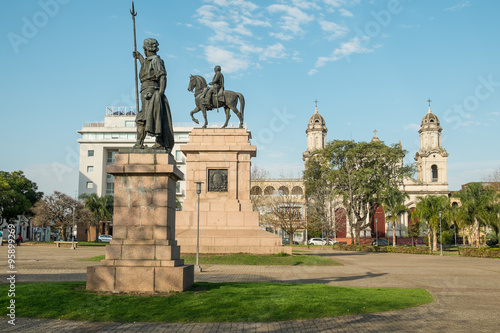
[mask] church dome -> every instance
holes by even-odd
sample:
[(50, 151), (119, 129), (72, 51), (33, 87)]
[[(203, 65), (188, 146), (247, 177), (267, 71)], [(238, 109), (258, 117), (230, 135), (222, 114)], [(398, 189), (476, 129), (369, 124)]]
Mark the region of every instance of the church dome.
[(440, 126), (440, 124), (439, 120), (437, 116), (431, 112), (430, 107), (429, 110), (427, 114), (422, 118), (421, 125), (422, 126), (434, 124), (437, 126)]
[(317, 108), (315, 112), (310, 118), (309, 121), (310, 126), (311, 125), (318, 125), (323, 126), (325, 125), (325, 121), (323, 117), (317, 112)]

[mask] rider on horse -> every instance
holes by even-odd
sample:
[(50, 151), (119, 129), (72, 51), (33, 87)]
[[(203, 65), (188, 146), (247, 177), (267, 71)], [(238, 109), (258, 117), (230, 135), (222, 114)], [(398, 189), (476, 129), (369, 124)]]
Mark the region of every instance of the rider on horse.
[[(224, 89), (224, 77), (221, 71), (221, 67), (217, 65), (214, 69), (215, 74), (212, 81), (208, 84), (213, 86), (207, 90), (202, 97), (204, 106), (211, 106), (212, 93), (216, 95), (216, 103), (218, 107), (219, 98), (225, 98), (223, 93)], [(223, 102), (223, 100), (220, 101)]]

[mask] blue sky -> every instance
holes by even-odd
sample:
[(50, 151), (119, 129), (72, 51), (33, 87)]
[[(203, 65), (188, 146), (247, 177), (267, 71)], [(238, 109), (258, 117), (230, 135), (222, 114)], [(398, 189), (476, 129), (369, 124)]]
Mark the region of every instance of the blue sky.
[[(259, 152), (253, 163), (279, 176), (281, 172), (298, 174), (303, 168), (302, 153), (306, 148), (306, 125), (318, 99), (318, 109), (327, 122), (328, 140), (337, 139), (371, 140), (375, 128), (380, 139), (388, 143), (401, 142), (408, 151), (407, 161), (412, 162), (419, 145), (418, 127), (428, 108), (426, 100), (431, 97), (433, 112), (439, 117), (443, 130), (443, 146), (448, 150), (448, 179), (451, 190), (458, 190), (461, 184), (476, 181), (500, 167), (499, 129), (500, 113), (500, 22), (498, 18), (500, 2), (493, 0), (392, 1), (386, 0), (189, 0), (150, 1), (136, 0), (138, 48), (148, 36), (158, 39), (168, 74), (167, 96), (172, 109), (174, 122), (190, 122), (189, 112), (194, 108), (194, 97), (187, 89), (190, 74), (200, 74), (211, 80), (214, 65), (222, 65), (226, 89), (243, 93), (246, 99), (245, 120)], [(1, 95), (0, 171), (22, 170), (47, 193), (57, 190), (73, 195), (77, 189), (79, 138), (77, 131), (84, 122), (104, 121), (105, 106), (134, 105), (134, 78), (132, 21), (129, 12), (131, 1), (26, 0), (4, 3), (0, 19)], [(211, 111), (208, 122), (223, 122), (224, 114)], [(234, 115), (230, 123), (238, 124)]]

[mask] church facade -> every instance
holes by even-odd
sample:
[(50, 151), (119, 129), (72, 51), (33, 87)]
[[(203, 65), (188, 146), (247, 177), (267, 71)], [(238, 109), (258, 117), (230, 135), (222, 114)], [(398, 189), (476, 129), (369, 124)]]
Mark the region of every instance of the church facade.
[[(416, 178), (406, 178), (400, 188), (401, 191), (407, 193), (409, 197), (405, 202), (405, 206), (410, 210), (415, 208), (419, 197), (430, 195), (438, 195), (449, 196), (447, 176), (447, 158), (449, 154), (442, 145), (442, 129), (438, 117), (434, 114), (430, 107), (422, 119), (418, 133), (420, 137), (420, 148), (415, 157), (417, 172)], [(316, 150), (324, 148), (327, 143), (327, 134), (328, 130), (324, 118), (318, 111), (317, 106), (308, 123), (306, 131), (307, 141), (307, 148), (303, 155), (304, 163), (312, 156)], [(377, 238), (392, 237), (392, 229), (385, 222), (385, 214), (380, 207), (374, 215), (368, 217), (370, 227), (361, 233), (362, 238)], [(287, 184), (281, 184), (279, 179), (261, 179), (259, 180), (252, 180), (251, 193), (256, 200), (261, 196), (282, 195)], [(335, 230), (336, 239), (350, 238), (349, 223), (345, 209), (340, 205), (334, 214), (335, 226), (330, 227)], [(409, 213), (401, 215), (395, 230), (396, 236), (405, 237), (412, 221)], [(304, 195), (305, 189), (302, 180), (297, 179), (293, 181), (295, 187), (302, 187), (301, 200), (303, 202), (304, 220), (307, 216), (306, 207), (306, 199)], [(299, 232), (294, 235), (294, 240), (303, 242), (307, 237), (303, 232)], [(380, 141), (375, 130), (375, 134), (371, 141)], [(290, 184), (291, 180), (282, 180), (282, 181)], [(264, 223), (263, 227), (271, 228)]]

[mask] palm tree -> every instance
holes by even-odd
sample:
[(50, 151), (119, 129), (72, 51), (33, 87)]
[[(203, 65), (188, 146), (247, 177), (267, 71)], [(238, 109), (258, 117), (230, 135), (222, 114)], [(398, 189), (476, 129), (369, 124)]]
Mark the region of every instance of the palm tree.
[(432, 250), (437, 252), (437, 230), (438, 230), (440, 221), (439, 212), (442, 212), (442, 219), (446, 222), (450, 219), (451, 215), (450, 201), (448, 197), (442, 196), (430, 195), (426, 197), (418, 197), (416, 208), (411, 215), (426, 223), (428, 228), (428, 240), (431, 245), (431, 231), (432, 233)]
[(84, 200), (84, 204), (86, 208), (90, 210), (94, 216), (95, 220), (90, 224), (96, 226), (96, 242), (99, 236), (99, 227), (101, 222), (112, 219), (113, 211), (113, 203), (114, 199), (112, 195), (107, 195), (100, 197), (97, 194), (93, 193), (91, 194), (83, 194), (79, 197)]
[(384, 195), (382, 199), (382, 205), (386, 218), (386, 220), (392, 224), (393, 245), (396, 246), (395, 224), (398, 220), (400, 215), (407, 212), (408, 208), (404, 204), (405, 199), (409, 198), (409, 195), (406, 193), (402, 193), (399, 189), (395, 188), (390, 188)]
[(480, 246), (480, 230), (481, 226), (490, 226), (497, 229), (499, 224), (499, 219), (498, 215), (499, 211), (498, 198), (498, 194), (493, 188), (485, 187), (479, 183), (474, 183), (467, 186), (462, 190), (453, 195), (461, 200), (461, 205), (458, 209), (457, 215), (459, 220), (472, 229), (471, 235), (472, 241), (472, 245), (479, 248)]

